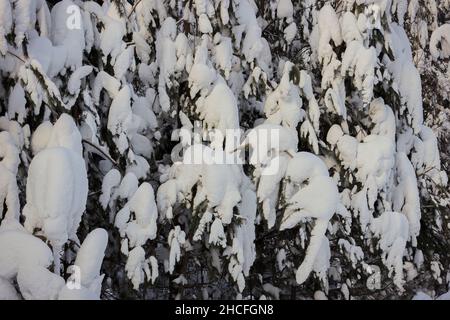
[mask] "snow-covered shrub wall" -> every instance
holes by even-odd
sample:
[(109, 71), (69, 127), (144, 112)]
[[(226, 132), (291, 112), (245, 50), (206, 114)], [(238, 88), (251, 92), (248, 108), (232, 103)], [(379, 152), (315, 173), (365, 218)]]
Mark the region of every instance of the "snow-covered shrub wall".
[(269, 0), (117, 0), (89, 1), (1, 0), (0, 13), (0, 299), (155, 299), (159, 298), (334, 299), (395, 298), (434, 297), (449, 290), (450, 234), (448, 178), (450, 75), (450, 1), (428, 0)]

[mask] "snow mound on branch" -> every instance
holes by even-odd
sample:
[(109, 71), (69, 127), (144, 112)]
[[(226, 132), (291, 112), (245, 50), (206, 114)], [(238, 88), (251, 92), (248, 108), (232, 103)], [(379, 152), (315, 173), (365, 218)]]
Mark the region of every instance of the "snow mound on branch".
[(8, 281), (0, 277), (0, 300), (19, 300), (19, 296), (14, 286)]
[(405, 250), (406, 243), (409, 237), (409, 223), (407, 218), (404, 214), (396, 212), (384, 212), (382, 215), (372, 221), (370, 228), (376, 237), (379, 237), (378, 246), (383, 251), (382, 260), (388, 269), (389, 271), (389, 277), (394, 271), (394, 283), (399, 289), (403, 291), (403, 257)]
[(353, 41), (348, 44), (342, 60), (341, 72), (343, 77), (347, 73), (353, 77), (353, 81), (357, 89), (359, 89), (362, 93), (363, 101), (368, 104), (372, 99), (375, 80), (375, 68), (377, 60), (377, 56), (375, 47), (365, 48), (362, 41)]
[(341, 30), (338, 18), (336, 13), (332, 7), (328, 4), (324, 5), (319, 12), (318, 21), (319, 35), (318, 54), (319, 62), (326, 63), (331, 60), (333, 50), (331, 46), (330, 41), (332, 40), (335, 46), (339, 46), (342, 42)]
[(328, 175), (328, 169), (320, 158), (312, 154), (305, 152), (300, 152), (293, 155), (282, 170), (286, 181), (285, 193), (287, 204), (280, 227), (280, 231), (296, 227), (300, 222), (311, 218), (315, 218), (315, 223), (312, 231), (310, 243), (307, 249), (305, 258), (297, 271), (296, 279), (299, 284), (305, 282), (312, 270), (321, 279), (326, 282), (326, 273), (329, 266), (330, 250), (328, 240), (325, 235), (328, 225), (329, 220), (336, 211), (340, 199), (336, 183)]
[[(119, 230), (122, 237), (127, 236), (130, 247), (142, 246), (150, 239), (154, 239), (156, 236), (157, 226), (156, 222), (158, 214), (154, 196), (154, 192), (152, 187), (148, 182), (143, 182), (135, 193), (123, 208), (116, 214), (115, 225)], [(131, 219), (131, 214), (134, 213), (135, 219)]]
[(300, 97), (300, 88), (290, 80), (290, 75), (294, 66), (291, 62), (286, 62), (284, 68), (283, 75), (279, 85), (273, 92), (268, 95), (264, 105), (264, 110), (268, 123), (278, 124), (286, 127), (295, 129), (302, 118), (301, 106), (302, 108), (302, 101)]
[(76, 239), (76, 231), (81, 220), (81, 216), (85, 209), (88, 189), (87, 175), (84, 161), (81, 155), (81, 136), (71, 117), (67, 115), (62, 115), (53, 127), (45, 148), (36, 155), (30, 164), (27, 181), (27, 201), (23, 213), (26, 218), (25, 227), (32, 233), (36, 228), (41, 229), (45, 236), (56, 246), (61, 246), (69, 239)]
[(77, 253), (76, 259), (74, 265), (80, 267), (81, 285), (87, 288), (89, 288), (100, 296), (101, 284), (103, 277), (100, 273), (101, 266), (103, 261), (104, 255), (108, 241), (108, 235), (105, 229), (97, 228), (90, 232), (85, 239)]
[(26, 300), (55, 300), (57, 299), (62, 288), (64, 287), (65, 283), (63, 278), (51, 272), (47, 269), (41, 266), (34, 266), (24, 265), (20, 267), (17, 277), (17, 281), (22, 295)]
[(80, 27), (69, 28), (69, 23), (68, 22), (73, 20), (74, 11), (73, 8), (78, 8), (71, 0), (64, 0), (55, 4), (51, 11), (52, 23), (52, 41), (55, 46), (60, 46), (66, 49), (65, 66), (74, 71), (82, 66), (83, 52), (85, 45), (84, 25), (80, 14), (76, 22), (80, 23)]
[[(7, 210), (4, 217), (7, 218), (13, 218), (18, 219), (20, 209), (19, 196), (19, 192), (17, 184), (17, 174), (19, 163), (19, 150), (14, 142), (10, 132), (4, 131), (0, 133), (0, 178), (0, 204), (6, 204)], [(2, 209), (1, 213), (0, 218), (4, 214)]]
[(49, 267), (53, 260), (53, 256), (49, 247), (40, 239), (28, 233), (24, 230), (4, 230), (3, 225), (0, 228), (0, 277), (9, 280), (13, 279), (18, 273), (21, 266)]
[(11, 6), (10, 1), (1, 1), (0, 6), (0, 53), (5, 56), (8, 46), (7, 41), (5, 37), (8, 33), (9, 34), (13, 25), (12, 17), (12, 10)]
[(398, 152), (396, 158), (396, 162), (398, 181), (399, 182), (395, 189), (393, 200), (394, 210), (403, 213), (407, 217), (409, 224), (409, 231), (413, 246), (416, 246), (416, 238), (419, 234), (420, 230), (420, 226), (421, 212), (419, 190), (417, 184), (417, 179), (415, 171), (411, 163), (405, 153), (401, 152)]
[(430, 39), (430, 51), (434, 59), (445, 59), (450, 57), (450, 24), (444, 24), (439, 27), (435, 30), (433, 32)]

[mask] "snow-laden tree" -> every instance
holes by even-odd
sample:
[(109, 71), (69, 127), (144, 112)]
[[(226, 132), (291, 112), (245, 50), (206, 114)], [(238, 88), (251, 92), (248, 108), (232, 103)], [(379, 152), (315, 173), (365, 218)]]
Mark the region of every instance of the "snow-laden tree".
[[(433, 297), (448, 290), (448, 207), (450, 198), (447, 189), (450, 32), (447, 1), (397, 0), (386, 1), (370, 0), (194, 0), (190, 1), (134, 0), (77, 1), (7, 0), (0, 2), (0, 198), (2, 204), (0, 234), (0, 297), (10, 298), (140, 298), (235, 298), (270, 299), (287, 298), (344, 299), (400, 297), (411, 298), (419, 289)], [(70, 290), (73, 277), (68, 270), (72, 264), (80, 268), (81, 288)]]

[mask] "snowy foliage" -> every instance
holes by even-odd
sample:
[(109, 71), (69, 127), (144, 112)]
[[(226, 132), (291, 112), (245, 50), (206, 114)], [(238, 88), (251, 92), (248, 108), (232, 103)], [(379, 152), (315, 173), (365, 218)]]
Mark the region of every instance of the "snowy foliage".
[(168, 1), (160, 0), (48, 1), (40, 0), (0, 0), (0, 234), (0, 299), (150, 299), (154, 298), (333, 299), (386, 298), (444, 299), (448, 296), (450, 235), (448, 178), (450, 117), (450, 42), (449, 1), (423, 0), (359, 1), (223, 0)]

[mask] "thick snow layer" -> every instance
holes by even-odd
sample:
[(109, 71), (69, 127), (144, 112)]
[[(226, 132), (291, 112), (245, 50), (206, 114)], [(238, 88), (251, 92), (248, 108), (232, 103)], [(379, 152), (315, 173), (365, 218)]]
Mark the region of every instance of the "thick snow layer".
[[(101, 282), (102, 276), (100, 276), (100, 270), (108, 240), (108, 235), (105, 229), (97, 228), (90, 232), (83, 242), (77, 253), (76, 259), (74, 264), (80, 268), (81, 285), (89, 289), (100, 277), (100, 284)], [(97, 294), (100, 294), (99, 289)]]
[(415, 133), (420, 132), (421, 126), (423, 122), (422, 90), (421, 78), (418, 70), (414, 65), (412, 61), (405, 61), (401, 66), (400, 72), (396, 75), (396, 79), (398, 82), (401, 99), (402, 103), (405, 104), (408, 111), (408, 119), (410, 122)]
[(264, 111), (267, 118), (267, 122), (279, 125), (294, 129), (296, 128), (302, 117), (301, 109), (302, 105), (302, 101), (300, 97), (300, 91), (298, 86), (294, 85), (290, 79), (291, 72), (294, 65), (288, 61), (284, 67), (282, 78), (279, 85), (273, 92), (268, 95), (264, 105)]
[(58, 297), (61, 290), (65, 284), (65, 282), (63, 278), (51, 272), (47, 269), (41, 266), (28, 265), (24, 265), (20, 267), (17, 277), (17, 282), (23, 297), (27, 300), (56, 300)]
[(129, 252), (127, 262), (125, 268), (128, 277), (131, 281), (135, 289), (138, 289), (140, 284), (144, 282), (145, 278), (144, 268), (146, 263), (145, 258), (145, 252), (142, 247), (138, 246)]
[(70, 77), (68, 84), (68, 88), (67, 88), (70, 94), (73, 95), (78, 96), (79, 92), (80, 92), (81, 80), (87, 76), (93, 71), (93, 67), (91, 66), (84, 66), (75, 70)]
[(415, 171), (411, 163), (405, 154), (401, 152), (397, 153), (396, 165), (398, 172), (398, 179), (399, 183), (394, 194), (394, 210), (404, 213), (408, 219), (409, 223), (409, 230), (414, 244), (416, 243), (415, 238), (419, 235), (421, 214), (419, 193)]
[(444, 24), (439, 27), (435, 30), (433, 32), (430, 39), (430, 51), (432, 55), (435, 59), (445, 59), (450, 57), (450, 24)]
[(291, 1), (292, 0), (278, 0), (277, 7), (277, 17), (281, 19), (284, 18), (288, 18), (293, 16), (293, 5)]
[(129, 146), (126, 137), (128, 131), (133, 119), (131, 105), (131, 92), (129, 87), (125, 86), (119, 91), (117, 95), (112, 102), (109, 110), (108, 119), (108, 130), (112, 133), (115, 138), (120, 153), (123, 154)]
[(8, 47), (7, 42), (5, 36), (10, 33), (13, 24), (12, 17), (12, 10), (11, 6), (10, 1), (2, 1), (0, 4), (0, 54), (5, 55)]
[(352, 12), (345, 12), (342, 17), (340, 21), (340, 24), (342, 32), (342, 37), (345, 43), (348, 44), (352, 41), (354, 40), (358, 41), (362, 40), (362, 36), (358, 28), (357, 20), (355, 16)]
[(332, 48), (330, 42), (332, 39), (334, 46), (339, 46), (342, 42), (341, 30), (338, 18), (336, 13), (332, 7), (328, 4), (324, 5), (319, 13), (318, 21), (319, 35), (318, 53), (319, 61), (326, 62), (330, 61), (332, 54)]
[(26, 190), (27, 202), (23, 212), (26, 218), (25, 227), (32, 233), (36, 228), (41, 229), (45, 236), (56, 246), (61, 246), (69, 239), (76, 239), (76, 232), (86, 205), (88, 185), (85, 163), (81, 155), (81, 136), (71, 117), (67, 115), (62, 115), (52, 128), (46, 148), (38, 153), (33, 159), (29, 167)]
[(106, 209), (112, 199), (111, 199), (114, 193), (114, 191), (119, 185), (121, 180), (121, 176), (120, 172), (116, 169), (111, 169), (104, 177), (102, 183), (102, 193), (99, 198), (99, 200), (104, 210), (105, 209)]
[[(123, 208), (116, 214), (115, 225), (119, 230), (122, 237), (126, 236), (129, 240), (130, 247), (142, 246), (150, 239), (154, 239), (156, 236), (157, 227), (156, 222), (158, 215), (157, 209), (154, 197), (154, 193), (153, 189), (149, 183), (143, 182), (139, 187), (135, 193)], [(133, 219), (131, 215), (133, 213), (135, 218)]]
[(284, 214), (280, 230), (292, 228), (298, 224), (303, 218), (312, 218), (323, 219), (328, 221), (334, 213), (335, 213), (338, 199), (339, 199), (337, 187), (332, 178), (326, 176), (312, 177), (310, 182), (306, 187), (302, 188), (288, 200), (288, 206)]
[(0, 132), (0, 178), (0, 203), (6, 204), (7, 210), (6, 212), (0, 211), (5, 218), (13, 218), (18, 219), (20, 209), (19, 196), (19, 192), (17, 184), (17, 175), (19, 163), (19, 150), (14, 141), (13, 138), (9, 132), (5, 131)]
[(139, 187), (139, 183), (137, 178), (135, 174), (131, 172), (128, 172), (124, 177), (120, 183), (119, 188), (118, 186), (117, 194), (121, 199), (125, 199), (129, 200), (135, 193), (138, 189)]
[(233, 93), (223, 79), (219, 79), (214, 86), (210, 94), (205, 98), (204, 103), (200, 112), (201, 116), (209, 127), (219, 129), (224, 134), (227, 129), (235, 129), (239, 128), (239, 117), (237, 103)]
[(175, 41), (176, 31), (176, 21), (171, 17), (169, 17), (163, 21), (160, 29), (157, 34), (156, 43), (157, 52), (156, 53), (157, 63), (159, 67), (159, 83), (158, 87), (159, 97), (159, 101), (163, 111), (167, 112), (170, 108), (170, 101), (166, 91), (166, 87), (170, 88), (172, 86), (170, 78), (174, 72), (177, 61)]
[(285, 175), (288, 185), (285, 191), (287, 198), (287, 204), (280, 227), (281, 230), (292, 228), (296, 226), (304, 219), (315, 218), (315, 224), (311, 236), (311, 240), (305, 257), (296, 274), (297, 283), (302, 284), (313, 270), (320, 279), (326, 279), (326, 273), (329, 266), (330, 251), (328, 240), (325, 235), (329, 220), (336, 211), (339, 200), (339, 194), (336, 184), (332, 178), (328, 177), (328, 170), (324, 163), (317, 156), (305, 152), (295, 153), (292, 159), (288, 162)]
[(8, 281), (0, 277), (0, 300), (19, 300), (19, 296), (16, 290), (12, 284)]
[(53, 260), (53, 256), (49, 247), (40, 239), (28, 233), (24, 230), (4, 230), (3, 225), (0, 228), (0, 278), (11, 280), (17, 275), (21, 266), (36, 267), (49, 267)]
[(75, 7), (75, 5), (71, 0), (64, 0), (55, 4), (51, 11), (52, 23), (52, 36), (51, 34), (52, 41), (55, 46), (61, 46), (65, 48), (67, 56), (65, 60), (65, 66), (74, 71), (82, 66), (83, 52), (85, 46), (85, 42), (83, 20), (79, 18), (77, 22), (81, 24), (78, 28), (74, 27), (69, 29), (69, 23), (67, 23), (73, 19), (73, 10), (70, 9)]
[(232, 45), (232, 39), (228, 37), (221, 36), (219, 42), (215, 47), (215, 54), (214, 56), (216, 63), (220, 69), (224, 71), (226, 80), (228, 80), (231, 71), (232, 65), (233, 52)]
[(245, 148), (247, 145), (251, 147), (250, 164), (263, 164), (270, 160), (271, 155), (275, 156), (284, 152), (288, 152), (292, 154), (297, 150), (298, 138), (295, 131), (291, 129), (265, 122), (249, 131), (243, 143), (241, 144), (240, 148)]
[(19, 123), (23, 123), (23, 121), (26, 115), (27, 115), (27, 111), (25, 107), (26, 105), (25, 93), (22, 86), (21, 87), (20, 83), (16, 83), (9, 96), (8, 101), (8, 115), (10, 118), (14, 118), (16, 114), (17, 115), (17, 119)]
[(383, 262), (389, 270), (389, 276), (394, 272), (394, 284), (401, 290), (403, 290), (403, 256), (405, 253), (405, 247), (409, 237), (409, 223), (406, 215), (396, 212), (384, 212), (382, 215), (372, 221), (370, 228), (375, 236), (379, 238), (378, 245), (383, 252), (382, 258)]
[(72, 117), (67, 114), (62, 114), (53, 126), (52, 132), (51, 132), (46, 148), (61, 147), (70, 150), (76, 154), (80, 156), (82, 155), (81, 135)]
[(329, 267), (330, 251), (328, 240), (325, 235), (327, 227), (328, 221), (323, 219), (317, 219), (315, 225), (312, 231), (309, 245), (307, 249), (306, 255), (302, 263), (296, 273), (296, 280), (298, 284), (302, 284), (308, 277), (313, 270), (320, 279), (326, 279), (326, 273)]
[(377, 60), (377, 55), (374, 47), (365, 48), (362, 42), (356, 40), (349, 43), (343, 56), (341, 70), (342, 76), (344, 76), (348, 73), (353, 79), (356, 88), (360, 90), (362, 94), (363, 100), (365, 103), (369, 103), (372, 99), (374, 83), (375, 83), (374, 71)]
[(174, 229), (171, 230), (169, 234), (168, 241), (170, 247), (169, 264), (169, 273), (173, 273), (175, 266), (176, 263), (180, 260), (181, 256), (181, 246), (185, 244), (186, 241), (185, 236), (185, 232), (181, 230), (180, 226), (176, 225)]
[(60, 291), (58, 296), (58, 300), (99, 300), (99, 296), (96, 295), (96, 293), (88, 289), (89, 288), (82, 287), (79, 289), (73, 289), (69, 288), (66, 284), (66, 286), (63, 286), (62, 290)]
[(212, 33), (213, 30), (211, 24), (207, 15), (203, 13), (204, 14), (200, 14), (198, 21), (198, 25), (200, 32), (205, 33)]

